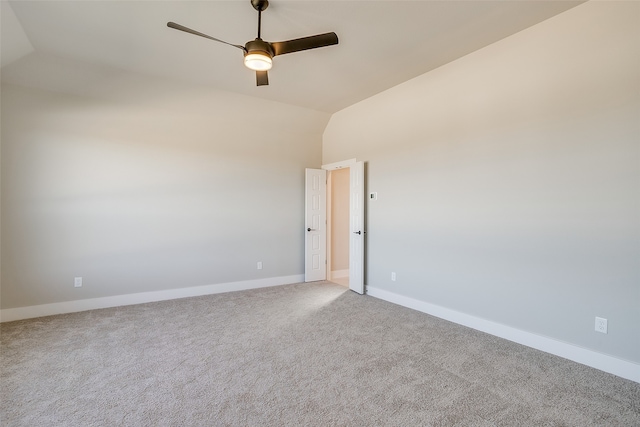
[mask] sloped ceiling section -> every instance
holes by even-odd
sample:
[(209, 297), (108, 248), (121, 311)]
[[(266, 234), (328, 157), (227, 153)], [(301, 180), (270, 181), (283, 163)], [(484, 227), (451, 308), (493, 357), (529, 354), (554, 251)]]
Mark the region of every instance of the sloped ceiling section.
[[(3, 64), (11, 64), (3, 69), (2, 81), (29, 86), (70, 86), (78, 73), (52, 75), (49, 68), (58, 69), (60, 61), (79, 64), (78, 68), (104, 68), (99, 74), (117, 70), (178, 80), (189, 83), (285, 103), (328, 113), (335, 112), (554, 16), (582, 2), (576, 1), (286, 1), (273, 0), (263, 14), (262, 37), (269, 41), (280, 41), (333, 31), (339, 35), (340, 45), (275, 57), (269, 86), (256, 87), (254, 73), (244, 67), (240, 50), (223, 44), (167, 28), (166, 23), (172, 21), (235, 44), (243, 44), (257, 36), (257, 14), (248, 1), (17, 1), (3, 2), (2, 50)], [(15, 61), (33, 48), (39, 56), (37, 60)], [(10, 22), (5, 26), (5, 8)], [(13, 30), (22, 26), (24, 33)]]
[(1, 1), (0, 4), (1, 44), (0, 59), (0, 65), (3, 67), (21, 58), (34, 51), (33, 47), (11, 7), (7, 1)]

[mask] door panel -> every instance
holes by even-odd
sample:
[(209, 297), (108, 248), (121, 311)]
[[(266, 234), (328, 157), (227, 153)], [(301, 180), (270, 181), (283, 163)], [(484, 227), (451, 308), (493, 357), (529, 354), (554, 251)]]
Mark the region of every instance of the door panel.
[(350, 241), (349, 260), (350, 264), (349, 275), (349, 285), (350, 289), (360, 294), (364, 294), (364, 241), (365, 237), (364, 220), (364, 165), (361, 160), (350, 166)]
[(324, 280), (326, 279), (326, 170), (320, 169), (309, 169), (308, 167), (305, 171), (305, 282)]

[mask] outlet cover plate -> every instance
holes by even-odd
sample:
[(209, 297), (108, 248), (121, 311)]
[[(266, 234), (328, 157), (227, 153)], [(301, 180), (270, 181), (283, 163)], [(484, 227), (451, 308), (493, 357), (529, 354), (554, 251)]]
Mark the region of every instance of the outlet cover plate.
[(607, 319), (598, 317), (596, 317), (595, 320), (595, 331), (598, 332), (602, 333), (607, 334), (608, 325), (607, 324)]

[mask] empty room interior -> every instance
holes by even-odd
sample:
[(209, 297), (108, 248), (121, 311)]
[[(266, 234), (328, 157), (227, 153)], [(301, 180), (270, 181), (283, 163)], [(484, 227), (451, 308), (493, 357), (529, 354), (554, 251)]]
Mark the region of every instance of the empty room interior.
[(514, 425), (640, 426), (640, 1), (138, 1), (1, 1), (1, 144), (0, 423), (4, 425), (376, 425), (483, 426)]

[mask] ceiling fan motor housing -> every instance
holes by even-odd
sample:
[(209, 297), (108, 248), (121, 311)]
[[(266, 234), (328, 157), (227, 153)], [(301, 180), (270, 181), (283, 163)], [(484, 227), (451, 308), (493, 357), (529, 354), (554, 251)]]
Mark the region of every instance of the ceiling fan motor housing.
[(245, 56), (249, 54), (264, 54), (273, 59), (274, 51), (270, 44), (266, 42), (259, 38), (256, 38), (255, 40), (247, 42), (245, 46)]

